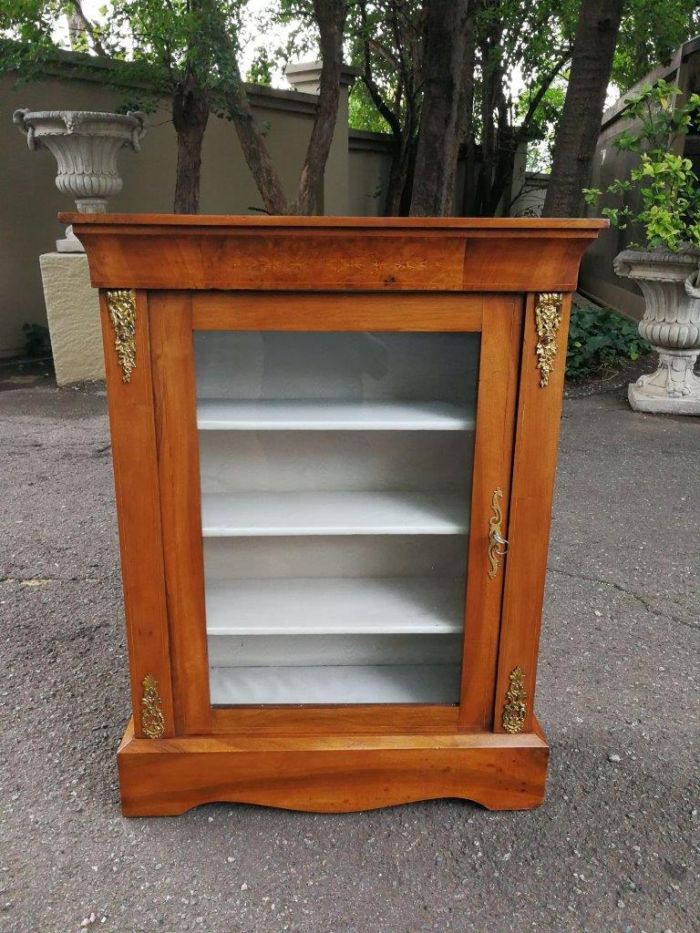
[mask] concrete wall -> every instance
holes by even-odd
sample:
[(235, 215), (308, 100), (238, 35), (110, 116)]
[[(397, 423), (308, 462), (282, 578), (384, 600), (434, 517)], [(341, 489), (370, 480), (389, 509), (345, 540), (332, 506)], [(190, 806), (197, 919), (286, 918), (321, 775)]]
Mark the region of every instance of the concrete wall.
[[(0, 357), (20, 354), (25, 343), (21, 328), (24, 323), (47, 323), (39, 265), (39, 255), (53, 250), (62, 228), (55, 218), (59, 210), (73, 209), (72, 202), (55, 189), (55, 162), (48, 150), (28, 151), (25, 138), (12, 123), (12, 111), (23, 106), (37, 110), (59, 109), (114, 110), (124, 102), (126, 91), (111, 91), (88, 79), (49, 77), (17, 88), (11, 75), (0, 79), (0, 175), (3, 183), (0, 213)], [(148, 117), (148, 131), (139, 155), (126, 150), (119, 156), (124, 190), (109, 203), (115, 212), (171, 212), (176, 162), (176, 138), (166, 103)], [(201, 212), (243, 214), (263, 205), (242, 154), (232, 123), (212, 116), (204, 140), (201, 198)], [(267, 143), (288, 195), (294, 195), (314, 116), (316, 99), (312, 94), (256, 88), (251, 93), (256, 114), (268, 126)], [(372, 213), (372, 202), (359, 195), (351, 209), (348, 193), (349, 167), (347, 115), (347, 93), (342, 94), (337, 129), (328, 162), (324, 190), (324, 209), (327, 214)], [(370, 165), (361, 169), (367, 190), (377, 188), (370, 175), (379, 166), (370, 155)]]
[(349, 176), (348, 180), (349, 202), (349, 214), (356, 216), (378, 216), (382, 214), (386, 195), (391, 161), (391, 143), (389, 137), (382, 134), (351, 130), (349, 136)]
[[(634, 129), (634, 123), (627, 116), (624, 100), (643, 86), (647, 86), (662, 78), (679, 85), (685, 93), (700, 92), (700, 36), (684, 44), (675, 54), (669, 65), (656, 69), (629, 91), (605, 113), (594, 159), (592, 186), (604, 190), (616, 178), (625, 179), (637, 161), (635, 154), (617, 150), (614, 145), (615, 140), (624, 129)], [(583, 258), (579, 283), (580, 290), (583, 294), (636, 320), (641, 319), (644, 311), (644, 301), (637, 287), (628, 279), (618, 277), (613, 270), (613, 259), (634, 237), (633, 232), (610, 228), (601, 235), (587, 251)], [(679, 138), (679, 151), (694, 160), (696, 173), (700, 170), (700, 138), (693, 135)], [(604, 199), (599, 207), (588, 211), (591, 216), (599, 215), (601, 206), (620, 204), (611, 198)]]
[[(133, 86), (110, 90), (102, 82), (108, 65), (90, 58), (92, 74), (75, 68), (81, 57), (65, 52), (42, 80), (17, 87), (13, 76), (0, 77), (0, 176), (3, 185), (0, 205), (0, 358), (20, 354), (24, 347), (23, 324), (47, 324), (38, 256), (53, 251), (63, 229), (56, 219), (58, 211), (73, 209), (73, 203), (55, 189), (55, 161), (47, 150), (28, 151), (24, 135), (11, 123), (14, 110), (25, 107), (35, 110), (72, 109), (114, 111), (135, 95)], [(352, 72), (344, 73), (338, 120), (324, 179), (323, 210), (328, 215), (376, 216), (382, 214), (391, 160), (391, 139), (386, 135), (348, 130), (348, 93)], [(109, 202), (115, 212), (171, 212), (176, 164), (176, 142), (168, 102), (163, 102), (156, 112), (147, 116), (148, 130), (139, 154), (124, 149), (119, 158), (124, 184), (123, 191)], [(262, 207), (261, 199), (246, 165), (232, 123), (212, 116), (204, 139), (200, 208), (203, 213), (244, 214)], [(257, 87), (250, 90), (254, 111), (266, 128), (269, 149), (288, 195), (294, 196), (318, 100), (314, 94)], [(513, 213), (536, 210), (539, 194), (533, 192), (513, 205)], [(516, 166), (514, 192), (523, 184), (524, 151)], [(460, 210), (464, 165), (460, 165), (455, 210)], [(313, 81), (302, 82), (303, 75), (290, 74), (290, 81), (299, 80), (305, 89), (313, 87)], [(111, 67), (111, 81), (116, 84), (118, 69)]]

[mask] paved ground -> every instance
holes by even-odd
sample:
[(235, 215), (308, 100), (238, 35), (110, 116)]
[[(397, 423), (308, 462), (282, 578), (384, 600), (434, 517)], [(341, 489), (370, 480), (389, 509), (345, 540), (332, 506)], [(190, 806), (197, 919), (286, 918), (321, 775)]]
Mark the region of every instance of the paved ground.
[(698, 881), (690, 842), (697, 839), (697, 776), (692, 755), (698, 715), (697, 629), (700, 540), (700, 422), (632, 414), (618, 390), (570, 400), (566, 404), (551, 553), (538, 710), (553, 747), (548, 799), (538, 812), (493, 814), (466, 803), (441, 801), (358, 815), (317, 816), (230, 805), (205, 806), (177, 819), (125, 820), (119, 816), (114, 757), (127, 710), (127, 686), (110, 458), (103, 397), (93, 392), (54, 389), (46, 385), (0, 392), (0, 617), (2, 728), (0, 738), (0, 930), (15, 933), (73, 933), (94, 914), (94, 929), (124, 933), (135, 931), (312, 931), (320, 933), (410, 933), (429, 930), (675, 933), (697, 929)]

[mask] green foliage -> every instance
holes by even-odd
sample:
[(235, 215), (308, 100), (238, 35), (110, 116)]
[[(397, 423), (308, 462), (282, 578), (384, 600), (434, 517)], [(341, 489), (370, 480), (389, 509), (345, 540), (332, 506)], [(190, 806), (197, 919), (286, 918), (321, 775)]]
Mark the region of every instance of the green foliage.
[(686, 41), (700, 32), (700, 5), (697, 0), (626, 0), (625, 8), (614, 58), (611, 79), (623, 91), (630, 88), (660, 64), (668, 62), (673, 52)]
[(60, 2), (44, 2), (44, 0), (4, 0), (0, 5), (0, 35), (4, 41), (0, 45), (0, 74), (7, 72), (15, 72), (24, 80), (30, 80), (38, 75), (41, 66), (56, 47), (52, 35), (56, 22), (64, 15), (64, 4)]
[(594, 375), (605, 367), (615, 366), (625, 362), (637, 360), (640, 356), (649, 352), (651, 348), (640, 336), (636, 325), (629, 320), (614, 312), (598, 309), (592, 306), (579, 306), (575, 304), (572, 309), (566, 365), (566, 374), (568, 378), (579, 379)]
[(250, 66), (246, 75), (246, 81), (258, 85), (271, 86), (272, 82), (272, 75), (275, 65), (268, 52), (265, 47), (260, 46), (256, 50), (256, 55)]
[(364, 83), (356, 80), (351, 90), (348, 103), (349, 109), (349, 125), (351, 129), (361, 130), (380, 133), (389, 133), (391, 128), (376, 108)]
[[(619, 206), (606, 206), (601, 210), (614, 226), (625, 230), (629, 224), (643, 233), (646, 246), (676, 251), (690, 245), (700, 248), (700, 185), (694, 172), (691, 160), (678, 155), (672, 151), (675, 141), (688, 133), (694, 121), (700, 120), (700, 95), (692, 93), (684, 103), (679, 100), (681, 89), (662, 79), (626, 100), (627, 112), (638, 128), (621, 133), (613, 143), (617, 149), (639, 153), (639, 162), (631, 171), (628, 179), (616, 179), (605, 191), (617, 199)], [(602, 194), (601, 189), (584, 189), (584, 196), (588, 204), (596, 205)], [(640, 200), (634, 206), (629, 196), (634, 191)]]
[[(131, 0), (110, 0), (94, 21), (85, 20), (85, 28), (71, 31), (69, 45), (71, 50), (100, 56), (121, 63), (118, 70), (90, 70), (90, 56), (85, 56), (83, 66), (93, 79), (97, 78), (106, 86), (121, 87), (126, 83), (143, 86), (143, 94), (132, 94), (141, 109), (153, 109), (156, 97), (169, 95), (190, 74), (200, 86), (209, 90), (225, 77), (215, 63), (214, 49), (221, 47), (224, 35), (236, 50), (242, 9), (246, 6), (246, 0)], [(64, 46), (67, 18), (75, 14), (75, 5), (68, 0), (0, 0), (0, 73), (13, 72), (23, 81), (40, 77), (42, 68)]]
[[(545, 90), (529, 121), (527, 137), (529, 142), (527, 153), (527, 171), (538, 172), (548, 171), (551, 164), (557, 126), (564, 104), (566, 92), (566, 83), (565, 76), (561, 75)], [(517, 101), (515, 111), (519, 120), (523, 120), (527, 114), (531, 93), (525, 91)]]

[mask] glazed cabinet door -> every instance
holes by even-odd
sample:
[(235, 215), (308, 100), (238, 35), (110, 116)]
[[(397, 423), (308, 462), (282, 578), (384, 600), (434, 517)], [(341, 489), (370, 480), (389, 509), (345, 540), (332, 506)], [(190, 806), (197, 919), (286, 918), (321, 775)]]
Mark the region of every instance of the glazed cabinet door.
[(403, 728), (490, 729), (496, 673), (522, 313), (520, 296), (323, 295), (150, 293), (149, 300), (151, 356), (175, 729), (180, 734), (243, 730), (260, 721), (261, 710), (285, 723), (363, 728), (385, 720)]

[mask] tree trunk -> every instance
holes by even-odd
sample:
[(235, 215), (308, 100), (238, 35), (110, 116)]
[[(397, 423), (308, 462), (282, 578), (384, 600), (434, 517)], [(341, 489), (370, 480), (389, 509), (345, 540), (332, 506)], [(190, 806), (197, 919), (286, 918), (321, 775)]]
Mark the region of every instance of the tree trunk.
[[(470, 216), (475, 194), (476, 177), (476, 151), (474, 129), (475, 75), (477, 42), (476, 32), (473, 23), (466, 39), (464, 61), (464, 76), (463, 80), (465, 121), (463, 145), (464, 165), (464, 172), (460, 215)], [(481, 6), (481, 0), (475, 0), (472, 4), (472, 18), (476, 16)]]
[(516, 155), (518, 147), (518, 131), (507, 122), (499, 122), (498, 141), (495, 160), (495, 168), (486, 207), (486, 216), (495, 216), (503, 201), (504, 212), (507, 217), (510, 205)]
[(387, 189), (385, 197), (383, 211), (385, 216), (395, 216), (399, 214), (402, 195), (406, 184), (407, 166), (405, 136), (403, 132), (394, 137), (391, 162), (388, 176)]
[(416, 216), (445, 216), (453, 213), (458, 157), (467, 124), (465, 74), (465, 62), (469, 56), (469, 35), (473, 28), (470, 0), (432, 0), (428, 7), (425, 29), (424, 92), (416, 156), (411, 213)]
[(415, 136), (412, 109), (407, 108), (405, 125), (394, 138), (394, 146), (384, 207), (384, 216), (407, 216), (410, 210), (411, 198), (414, 178), (416, 145), (417, 141)]
[(315, 17), (320, 30), (320, 47), (322, 62), (320, 81), (318, 110), (309, 141), (301, 173), (297, 195), (292, 213), (303, 214), (318, 213), (322, 211), (322, 188), (326, 165), (336, 126), (340, 91), (340, 80), (343, 61), (343, 37), (346, 12), (346, 0), (314, 0)]
[(500, 131), (506, 119), (507, 107), (504, 92), (504, 80), (501, 45), (502, 41), (502, 25), (495, 20), (480, 45), (480, 52), (482, 76), (481, 111), (481, 159), (475, 193), (475, 214), (479, 216), (492, 216), (495, 209), (493, 202), (500, 142)]
[(175, 192), (173, 209), (175, 213), (196, 214), (199, 210), (202, 143), (208, 120), (210, 103), (207, 92), (199, 86), (193, 76), (189, 74), (182, 83), (178, 85), (173, 96), (172, 107), (173, 122), (177, 136), (177, 162)]
[(233, 81), (229, 82), (225, 95), (227, 110), (236, 130), (246, 162), (261, 196), (266, 212), (270, 214), (286, 214), (288, 210), (288, 203), (278, 174), (273, 164), (263, 136), (255, 121), (255, 119), (236, 63)]
[[(318, 107), (301, 174), (296, 199), (291, 207), (284, 192), (279, 175), (272, 162), (264, 137), (255, 121), (245, 87), (241, 77), (234, 47), (222, 21), (217, 51), (217, 62), (224, 79), (224, 95), (227, 111), (234, 125), (247, 163), (263, 201), (265, 209), (269, 214), (308, 213), (317, 208), (326, 164), (336, 124), (339, 99), (343, 33), (346, 13), (346, 0), (314, 0), (314, 9), (321, 36), (320, 43), (323, 60)], [(214, 23), (218, 15), (214, 12)]]
[(580, 215), (583, 203), (582, 189), (590, 184), (592, 162), (600, 130), (602, 115), (623, 8), (624, 0), (583, 0), (576, 31), (570, 75), (562, 117), (556, 137), (552, 169), (543, 212), (545, 216), (563, 217)]

